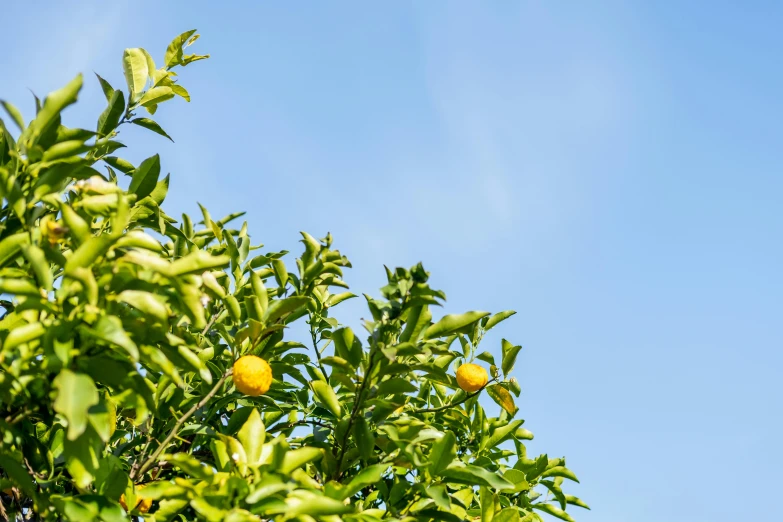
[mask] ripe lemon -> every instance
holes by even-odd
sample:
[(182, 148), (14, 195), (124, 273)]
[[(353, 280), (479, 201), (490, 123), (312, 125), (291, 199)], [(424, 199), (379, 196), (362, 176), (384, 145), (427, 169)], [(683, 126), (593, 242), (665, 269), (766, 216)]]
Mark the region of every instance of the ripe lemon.
[[(149, 511), (152, 505), (152, 499), (143, 499), (137, 496), (136, 500), (136, 504), (133, 509), (137, 509), (140, 513), (145, 513)], [(128, 509), (125, 501), (125, 497), (124, 492), (120, 498), (119, 502), (123, 509), (127, 512), (132, 511)], [(137, 485), (136, 488), (137, 491), (143, 489), (146, 485)]]
[(272, 372), (268, 363), (263, 359), (259, 357), (251, 355), (247, 355), (239, 358), (233, 365), (233, 380), (237, 390), (246, 395), (253, 396), (258, 396), (264, 394), (269, 390), (272, 380)]
[(460, 366), (456, 373), (456, 378), (460, 388), (469, 393), (477, 391), (484, 387), (488, 382), (488, 373), (484, 368), (478, 365), (470, 363), (467, 363)]

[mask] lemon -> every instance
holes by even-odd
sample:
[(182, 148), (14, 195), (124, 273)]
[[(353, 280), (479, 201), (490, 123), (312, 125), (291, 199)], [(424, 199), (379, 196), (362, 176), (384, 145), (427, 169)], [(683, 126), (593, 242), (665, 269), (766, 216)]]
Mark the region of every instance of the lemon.
[(259, 357), (251, 355), (247, 355), (239, 358), (233, 365), (233, 380), (237, 390), (245, 395), (254, 396), (258, 396), (265, 393), (269, 390), (272, 380), (272, 372), (268, 363), (263, 359)]
[[(137, 509), (140, 513), (145, 513), (149, 511), (152, 505), (152, 499), (144, 499), (137, 497), (137, 502), (133, 509)], [(130, 511), (127, 506), (125, 501), (125, 497), (124, 492), (120, 498), (119, 502), (120, 504), (126, 512)], [(136, 488), (137, 491), (143, 489), (146, 485), (137, 485)]]
[(484, 387), (488, 382), (488, 373), (484, 368), (478, 365), (470, 363), (462, 364), (457, 370), (456, 377), (459, 387), (469, 393), (477, 391)]

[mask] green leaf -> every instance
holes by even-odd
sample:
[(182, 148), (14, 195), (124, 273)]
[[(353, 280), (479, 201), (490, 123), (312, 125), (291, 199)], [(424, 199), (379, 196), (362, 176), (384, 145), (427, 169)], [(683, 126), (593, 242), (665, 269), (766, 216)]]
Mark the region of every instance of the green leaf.
[(156, 70), (156, 66), (154, 61), (152, 57), (144, 48), (140, 49), (144, 56), (146, 61), (148, 74), (151, 77)]
[(138, 290), (126, 290), (117, 295), (117, 300), (126, 303), (139, 311), (152, 317), (162, 323), (166, 323), (168, 319), (168, 310), (165, 304), (156, 296), (152, 293)]
[(436, 441), (433, 445), (429, 455), (429, 466), (430, 472), (434, 475), (441, 475), (447, 467), (455, 461), (456, 457), (456, 437), (452, 431), (446, 431), (442, 438)]
[(24, 131), (25, 127), (25, 123), (20, 111), (12, 104), (4, 100), (0, 100), (0, 103), (4, 108), (9, 115), (14, 121), (21, 131)]
[(351, 480), (341, 492), (342, 499), (348, 498), (354, 495), (366, 486), (375, 485), (381, 481), (384, 474), (389, 467), (389, 464), (376, 464), (363, 469), (355, 476)]
[(76, 102), (78, 94), (83, 84), (83, 78), (80, 73), (74, 79), (61, 89), (51, 93), (47, 96), (41, 109), (37, 114), (35, 119), (31, 122), (27, 130), (32, 135), (33, 143), (37, 142), (39, 137), (45, 133), (54, 122), (58, 120), (61, 111), (66, 107)]
[(513, 489), (513, 485), (505, 479), (483, 468), (458, 462), (452, 464), (442, 472), (442, 476), (447, 478), (454, 482), (470, 485), (488, 486), (497, 489)]
[(449, 335), (475, 322), (488, 315), (490, 312), (474, 311), (461, 314), (450, 314), (445, 316), (436, 323), (427, 328), (424, 334), (424, 339), (430, 339), (442, 337)]
[(578, 483), (579, 481), (576, 476), (572, 471), (567, 468), (563, 466), (557, 466), (546, 470), (541, 476), (542, 478), (551, 477), (563, 477)]
[(510, 310), (508, 311), (500, 312), (491, 316), (483, 327), (485, 331), (489, 330), (499, 323), (508, 318), (516, 314), (516, 312)]
[(102, 443), (93, 430), (88, 427), (84, 434), (72, 441), (66, 438), (63, 443), (63, 455), (65, 458), (65, 466), (73, 479), (75, 485), (80, 488), (85, 489), (90, 485), (99, 473), (101, 461), (99, 457), (102, 447)]
[(160, 172), (160, 159), (158, 154), (146, 159), (145, 159), (133, 173), (131, 182), (128, 191), (137, 195), (139, 201), (150, 194), (156, 186)]
[(590, 510), (590, 507), (583, 501), (577, 497), (570, 495), (566, 495), (565, 497), (567, 504), (569, 504), (584, 508), (585, 509)]
[(432, 315), (427, 305), (422, 305), (411, 309), (407, 316), (405, 327), (399, 338), (399, 342), (417, 341), (419, 336), (429, 323), (432, 318)]
[(337, 515), (353, 511), (354, 507), (337, 500), (306, 490), (301, 489), (299, 490), (291, 491), (285, 499), (285, 513), (286, 517), (294, 517), (305, 514), (316, 518), (331, 515)]
[(105, 400), (99, 400), (99, 402), (91, 407), (88, 412), (88, 420), (98, 435), (104, 443), (108, 442), (112, 434), (115, 427), (116, 417), (116, 411), (110, 410), (109, 406)]
[(363, 416), (358, 416), (355, 421), (353, 429), (353, 436), (359, 450), (359, 454), (364, 461), (369, 461), (374, 452), (375, 442), (375, 437), (370, 428), (369, 424)]
[(540, 503), (530, 505), (534, 508), (543, 512), (551, 515), (567, 522), (575, 522), (575, 520), (568, 514), (564, 511), (550, 504)]
[(125, 174), (129, 174), (133, 172), (135, 168), (130, 162), (121, 158), (114, 156), (107, 156), (102, 159), (112, 167), (119, 170)]
[(183, 56), (183, 48), (189, 39), (196, 31), (196, 29), (185, 32), (174, 38), (167, 48), (164, 59), (166, 67), (172, 67), (181, 63)]
[(501, 365), (504, 376), (508, 376), (511, 372), (514, 366), (518, 354), (522, 347), (513, 345), (505, 339), (502, 339), (502, 363)]
[(98, 119), (97, 127), (97, 131), (100, 136), (107, 136), (116, 128), (125, 109), (125, 102), (124, 93), (118, 90), (113, 93), (108, 105)]
[(0, 453), (0, 466), (6, 473), (11, 480), (27, 495), (31, 497), (35, 497), (35, 486), (30, 476), (21, 464), (12, 459), (9, 455)]
[(123, 327), (120, 318), (113, 316), (102, 316), (92, 328), (88, 330), (90, 334), (99, 339), (122, 348), (131, 356), (134, 361), (138, 361), (139, 353), (137, 346), (131, 339)]
[(149, 72), (145, 53), (142, 49), (138, 48), (125, 49), (123, 56), (123, 69), (127, 84), (131, 103), (135, 103), (139, 96), (144, 90), (147, 84), (148, 76)]
[(523, 422), (522, 420), (517, 420), (495, 429), (489, 437), (484, 439), (481, 444), (482, 448), (491, 449), (495, 448), (499, 444), (511, 436), (513, 433)]
[(22, 246), (30, 242), (30, 235), (26, 232), (21, 232), (3, 238), (0, 242), (0, 266), (5, 265), (6, 262), (14, 258), (19, 253)]
[(527, 490), (530, 488), (529, 484), (526, 479), (526, 474), (519, 470), (512, 468), (505, 470), (503, 475), (505, 479), (509, 481), (514, 484), (513, 492), (518, 492)]
[(194, 370), (198, 371), (202, 379), (209, 384), (212, 382), (212, 375), (205, 363), (189, 348), (183, 345), (177, 347), (177, 352)]
[(353, 331), (348, 327), (343, 327), (332, 332), (332, 339), (335, 349), (335, 354), (348, 361), (350, 365), (354, 368), (358, 367), (361, 362), (362, 352), (360, 342), (356, 339)]
[(532, 432), (520, 426), (514, 433), (514, 437), (519, 440), (533, 440), (534, 436)]
[(516, 507), (510, 507), (500, 510), (494, 517), (493, 522), (520, 522), (519, 511)]
[(99, 402), (98, 392), (93, 381), (88, 375), (76, 373), (65, 368), (54, 380), (53, 384), (58, 393), (53, 406), (56, 411), (65, 417), (68, 422), (67, 438), (74, 441), (85, 431), (88, 421), (88, 413), (91, 407)]
[(479, 492), (481, 515), (480, 522), (490, 522), (494, 519), (496, 508), (496, 504), (499, 504), (496, 494), (486, 486), (481, 486)]
[[(275, 278), (280, 288), (285, 288), (288, 282), (289, 275), (286, 267), (284, 263), (281, 259), (274, 259), (272, 262), (273, 271), (274, 271)], [(219, 225), (224, 225), (220, 222), (218, 222)]]
[(377, 396), (380, 397), (387, 395), (393, 394), (408, 393), (417, 391), (417, 387), (402, 377), (395, 377), (382, 382), (380, 384), (377, 389)]
[(305, 296), (293, 296), (291, 297), (272, 301), (269, 306), (263, 318), (263, 323), (270, 323), (275, 321), (284, 315), (292, 312), (300, 308), (310, 302), (310, 298)]
[(518, 410), (515, 404), (512, 396), (509, 391), (499, 384), (487, 386), (486, 390), (492, 399), (513, 417)]
[(248, 464), (253, 465), (260, 463), (263, 444), (264, 444), (266, 432), (261, 416), (257, 409), (253, 408), (247, 420), (239, 431), (237, 437), (245, 450)]
[(337, 418), (342, 417), (342, 409), (338, 399), (334, 391), (330, 385), (324, 381), (316, 380), (309, 383), (318, 401)]
[(212, 270), (226, 267), (230, 262), (229, 257), (224, 255), (214, 255), (202, 250), (196, 250), (170, 264), (169, 273), (172, 276), (180, 276), (188, 274), (200, 274), (208, 270)]
[(90, 150), (93, 146), (89, 145), (85, 145), (82, 140), (68, 140), (52, 145), (43, 155), (42, 162), (52, 162), (52, 161), (64, 158), (69, 158), (62, 161), (72, 161), (77, 162), (81, 160), (74, 158), (70, 158), (70, 156), (74, 156)]
[(43, 336), (46, 330), (43, 324), (38, 322), (37, 322), (16, 326), (11, 330), (3, 342), (2, 351), (9, 351), (23, 344), (25, 344), (35, 340)]
[(278, 469), (279, 472), (285, 474), (289, 474), (294, 470), (310, 462), (320, 460), (323, 456), (323, 450), (319, 448), (307, 446), (286, 452), (282, 463)]
[(356, 295), (350, 292), (345, 292), (343, 293), (330, 295), (327, 299), (324, 304), (327, 307), (332, 307), (348, 299), (357, 297)]
[(130, 121), (131, 123), (145, 128), (167, 138), (173, 142), (175, 141), (162, 129), (158, 123), (151, 119), (147, 118), (136, 118)]
[(99, 82), (107, 102), (110, 101), (115, 90), (106, 80), (96, 73), (95, 74)]
[(148, 90), (139, 101), (139, 104), (148, 108), (159, 104), (174, 97), (175, 95), (171, 87), (165, 86), (157, 86)]
[(205, 519), (212, 521), (224, 520), (226, 516), (226, 510), (220, 508), (213, 505), (210, 501), (215, 502), (220, 501), (211, 496), (209, 500), (204, 497), (196, 497), (190, 501), (190, 504), (193, 509)]
[(434, 485), (426, 488), (425, 492), (430, 498), (434, 500), (435, 504), (440, 508), (447, 511), (451, 509), (451, 505), (450, 498), (447, 491), (446, 487), (443, 485)]

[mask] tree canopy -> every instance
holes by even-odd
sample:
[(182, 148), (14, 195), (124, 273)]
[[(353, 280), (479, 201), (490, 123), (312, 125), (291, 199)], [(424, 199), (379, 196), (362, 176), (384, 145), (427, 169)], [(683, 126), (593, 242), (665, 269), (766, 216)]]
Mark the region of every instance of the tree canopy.
[[(35, 116), (28, 122), (12, 103), (1, 102), (9, 118), (0, 120), (0, 304), (5, 309), (0, 325), (0, 520), (126, 520), (131, 516), (158, 522), (178, 520), (432, 521), (532, 522), (551, 516), (571, 522), (570, 506), (588, 507), (561, 489), (565, 480), (577, 481), (563, 458), (527, 455), (525, 443), (534, 436), (524, 426), (515, 402), (521, 385), (512, 377), (520, 346), (503, 338), (499, 361), (479, 346), (486, 333), (515, 313), (472, 311), (433, 317), (446, 295), (430, 286), (424, 267), (386, 269), (387, 280), (378, 297), (364, 296), (369, 312), (363, 335), (338, 322), (333, 309), (353, 295), (341, 277), (351, 262), (333, 246), (331, 234), (319, 239), (304, 232), (293, 264), (287, 251), (267, 251), (252, 235), (240, 212), (216, 219), (201, 205), (201, 216), (173, 218), (163, 209), (170, 183), (156, 154), (135, 165), (122, 158), (121, 130), (133, 125), (171, 138), (151, 116), (169, 99), (191, 97), (179, 80), (181, 69), (209, 55), (186, 54), (199, 35), (189, 30), (171, 41), (159, 66), (144, 48), (125, 49), (122, 60), (127, 90), (117, 89), (98, 75), (106, 103), (94, 130), (70, 128), (62, 123), (61, 112), (76, 102), (84, 80), (81, 75), (35, 104)], [(271, 387), (257, 397), (238, 392), (232, 373), (238, 358), (249, 355), (261, 357), (272, 371)], [(462, 390), (454, 372), (466, 362), (489, 370), (475, 369), (475, 389)], [(293, 340), (287, 332), (296, 321), (306, 324), (310, 338)], [(494, 417), (481, 404), (486, 395), (499, 406)]]

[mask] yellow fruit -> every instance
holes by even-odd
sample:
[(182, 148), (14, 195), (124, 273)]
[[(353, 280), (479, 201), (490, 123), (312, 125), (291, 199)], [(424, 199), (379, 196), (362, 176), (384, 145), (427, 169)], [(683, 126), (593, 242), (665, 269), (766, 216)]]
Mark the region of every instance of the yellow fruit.
[(477, 391), (484, 387), (488, 382), (488, 373), (484, 368), (478, 365), (470, 363), (460, 365), (456, 373), (456, 378), (460, 388), (469, 393)]
[[(149, 511), (152, 505), (152, 499), (143, 499), (137, 496), (136, 498), (137, 502), (133, 509), (135, 509), (142, 513), (145, 513)], [(126, 495), (122, 494), (119, 501), (120, 504), (126, 512), (130, 511), (127, 506), (125, 500), (125, 496)], [(145, 487), (145, 485), (137, 485), (136, 490), (137, 492)]]
[(259, 357), (251, 355), (246, 355), (238, 359), (233, 366), (233, 380), (237, 390), (245, 395), (254, 396), (258, 396), (265, 393), (269, 390), (272, 380), (272, 372), (270, 367), (266, 361)]

